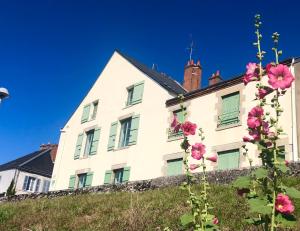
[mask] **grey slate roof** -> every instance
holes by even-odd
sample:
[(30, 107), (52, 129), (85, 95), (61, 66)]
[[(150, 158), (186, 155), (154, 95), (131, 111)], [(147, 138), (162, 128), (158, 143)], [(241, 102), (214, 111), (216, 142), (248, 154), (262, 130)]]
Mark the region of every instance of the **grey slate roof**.
[(51, 149), (47, 149), (49, 150), (40, 150), (29, 154), (11, 161), (2, 165), (0, 165), (0, 171), (15, 169), (40, 175), (47, 177), (51, 177), (53, 169), (53, 163), (50, 155)]
[(157, 72), (157, 71), (150, 68), (134, 59), (124, 54), (118, 50), (115, 51), (119, 54), (137, 68), (156, 82), (168, 91), (172, 93), (177, 95), (186, 93), (186, 90), (176, 81), (169, 76), (166, 76), (168, 75)]

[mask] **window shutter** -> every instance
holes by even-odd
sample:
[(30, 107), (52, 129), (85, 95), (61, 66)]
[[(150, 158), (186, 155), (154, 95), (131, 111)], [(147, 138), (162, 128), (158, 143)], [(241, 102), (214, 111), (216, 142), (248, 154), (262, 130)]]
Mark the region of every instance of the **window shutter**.
[(84, 107), (81, 119), (81, 123), (83, 123), (87, 122), (89, 118), (90, 108), (90, 104), (85, 106)]
[(182, 110), (179, 110), (181, 111), (176, 112), (176, 116), (179, 122), (182, 123), (184, 122), (184, 112), (186, 111)]
[(81, 151), (81, 149), (83, 138), (83, 133), (80, 133), (78, 136), (76, 144), (76, 147), (74, 155), (74, 159), (79, 159)]
[(221, 152), (218, 153), (218, 169), (221, 170), (231, 169), (235, 169), (239, 168), (239, 162), (240, 156), (239, 149), (235, 149), (237, 150), (232, 150)]
[(123, 174), (123, 181), (121, 182), (128, 182), (130, 177), (130, 167), (124, 167)]
[(99, 143), (101, 129), (99, 128), (98, 128), (94, 130), (94, 134), (92, 143), (91, 150), (89, 154), (89, 155), (93, 155), (97, 154), (98, 143)]
[(25, 176), (25, 178), (23, 183), (23, 187), (22, 188), (24, 192), (26, 189), (27, 183), (28, 185), (29, 176)]
[(170, 176), (179, 175), (183, 173), (182, 168), (183, 164), (183, 160), (181, 159), (174, 159), (176, 160), (171, 160), (167, 161), (167, 175)]
[(69, 179), (69, 189), (74, 189), (75, 185), (75, 181), (76, 177), (75, 175), (71, 175)]
[(35, 192), (38, 192), (40, 187), (40, 181), (42, 180), (38, 179), (37, 180), (35, 190)]
[(104, 184), (111, 184), (112, 182), (112, 171), (111, 170), (107, 170), (105, 173), (104, 182)]
[(139, 83), (138, 83), (134, 85), (132, 100), (132, 104), (136, 104), (141, 102), (142, 101), (144, 86), (144, 81)]
[(85, 184), (86, 187), (90, 187), (92, 185), (93, 173), (94, 172), (89, 172), (88, 174), (87, 172)]
[(236, 93), (228, 95), (222, 97), (222, 107), (221, 124), (227, 125), (228, 124), (237, 123), (239, 120), (239, 113), (240, 101), (240, 97), (239, 92)]
[(117, 130), (118, 122), (114, 122), (111, 124), (110, 131), (108, 145), (108, 151), (113, 150), (115, 146), (115, 142)]
[(138, 115), (132, 117), (130, 132), (129, 141), (129, 145), (133, 145), (136, 144), (137, 140), (139, 124), (139, 120), (140, 116)]

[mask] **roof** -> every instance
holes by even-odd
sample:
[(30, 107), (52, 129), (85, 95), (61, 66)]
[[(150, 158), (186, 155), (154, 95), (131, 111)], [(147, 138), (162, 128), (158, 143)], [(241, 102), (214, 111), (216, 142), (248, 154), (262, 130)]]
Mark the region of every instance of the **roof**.
[(11, 161), (2, 165), (0, 165), (0, 171), (15, 169), (40, 175), (47, 177), (51, 177), (53, 169), (53, 163), (50, 155), (51, 149), (48, 149), (44, 150), (39, 150)]
[(176, 81), (169, 76), (165, 74), (157, 72), (156, 70), (150, 68), (134, 59), (128, 56), (117, 50), (115, 51), (128, 61), (134, 66), (164, 88), (168, 91), (173, 93), (177, 95), (186, 93), (186, 90)]
[[(202, 96), (225, 88), (231, 86), (242, 83), (243, 82), (242, 77), (243, 79), (244, 74), (240, 74), (242, 75), (236, 76), (228, 80), (222, 81), (216, 84), (209, 86), (205, 88), (195, 90), (184, 94), (184, 101), (185, 101)], [(289, 58), (280, 62), (280, 63), (288, 65), (291, 65), (292, 62), (296, 63), (300, 62), (300, 57), (296, 57), (298, 58)], [(178, 97), (174, 98), (173, 98), (166, 101), (166, 106), (170, 106), (178, 104), (180, 101), (178, 98)]]

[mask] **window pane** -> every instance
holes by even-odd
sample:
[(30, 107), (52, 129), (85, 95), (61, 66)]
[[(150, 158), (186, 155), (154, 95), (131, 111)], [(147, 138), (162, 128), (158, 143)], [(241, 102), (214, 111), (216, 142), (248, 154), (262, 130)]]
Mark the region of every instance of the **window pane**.
[(114, 181), (115, 185), (117, 183), (122, 183), (123, 181), (123, 170), (125, 169), (116, 169), (118, 170), (114, 170)]
[(128, 146), (129, 142), (130, 135), (131, 123), (131, 118), (121, 121), (121, 130), (120, 134), (119, 147), (123, 147)]
[(91, 118), (93, 119), (97, 118), (96, 117), (98, 106), (98, 102), (99, 101), (93, 103), (93, 112)]
[(130, 88), (126, 91), (128, 91), (127, 103), (126, 104), (127, 106), (132, 104), (133, 94), (133, 92), (134, 88), (132, 88), (134, 87)]
[(78, 176), (78, 188), (81, 188), (85, 187), (86, 179), (86, 174), (81, 174), (79, 175)]
[(86, 136), (87, 134), (86, 141), (85, 152), (84, 153), (85, 155), (89, 155), (91, 150), (91, 146), (93, 141), (94, 134), (94, 130), (92, 130), (86, 133)]

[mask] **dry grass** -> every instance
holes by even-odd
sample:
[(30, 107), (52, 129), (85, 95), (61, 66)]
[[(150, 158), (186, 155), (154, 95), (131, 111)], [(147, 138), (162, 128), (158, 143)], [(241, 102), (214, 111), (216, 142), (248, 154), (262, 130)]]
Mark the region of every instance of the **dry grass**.
[[(169, 227), (173, 230), (181, 230), (179, 222), (179, 216), (189, 209), (186, 204), (186, 192), (176, 187), (172, 187), (140, 193), (133, 193), (123, 192), (93, 195), (83, 195), (63, 197), (49, 200), (45, 199), (34, 200), (30, 200), (14, 203), (4, 203), (0, 205), (0, 231), (15, 231), (42, 231), (46, 230), (61, 231), (93, 231), (97, 230), (104, 231), (134, 231), (151, 230), (162, 231), (165, 227)], [(215, 186), (211, 188), (210, 200), (215, 207), (214, 211), (221, 223), (221, 230), (248, 230), (242, 219), (248, 215), (247, 206), (243, 198), (237, 196), (234, 190), (229, 186)], [(300, 178), (292, 178), (286, 181), (289, 184), (300, 188)], [(300, 200), (294, 201), (298, 209), (295, 216), (300, 217)], [(300, 226), (295, 230), (300, 230)]]

